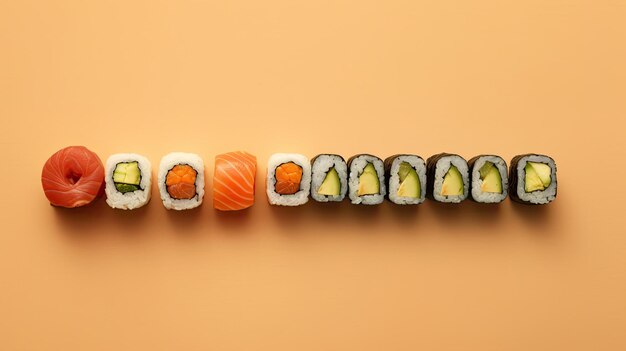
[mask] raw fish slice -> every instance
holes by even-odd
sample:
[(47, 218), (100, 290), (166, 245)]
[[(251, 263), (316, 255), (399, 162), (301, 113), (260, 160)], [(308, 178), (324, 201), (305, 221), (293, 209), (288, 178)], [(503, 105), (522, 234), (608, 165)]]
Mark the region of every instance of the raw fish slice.
[(247, 208), (254, 204), (256, 165), (256, 157), (247, 153), (238, 151), (239, 152), (232, 152), (216, 156), (213, 189), (214, 208), (219, 210), (226, 211), (239, 210)]
[(48, 159), (43, 168), (41, 177), (43, 189), (46, 196), (52, 205), (70, 208), (83, 206), (92, 202), (104, 192), (104, 168), (100, 159), (95, 153), (82, 146), (71, 146), (60, 150), (54, 154)]

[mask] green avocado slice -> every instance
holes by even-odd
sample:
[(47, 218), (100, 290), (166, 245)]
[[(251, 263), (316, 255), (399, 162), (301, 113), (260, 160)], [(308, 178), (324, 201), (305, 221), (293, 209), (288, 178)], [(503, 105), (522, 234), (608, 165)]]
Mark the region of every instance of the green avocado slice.
[(138, 162), (124, 162), (122, 163), (118, 163), (113, 173), (113, 181), (116, 183), (123, 183), (128, 184), (139, 185), (141, 178), (141, 174), (140, 170), (138, 166)]
[(402, 183), (410, 172), (411, 172), (412, 169), (414, 171), (413, 167), (407, 162), (401, 162), (399, 166), (398, 174), (400, 183)]
[(368, 163), (359, 177), (358, 196), (366, 195), (379, 194), (380, 190), (380, 185), (378, 175), (372, 163)]
[(549, 186), (551, 182), (551, 171), (550, 166), (542, 163), (531, 162), (527, 162), (527, 163), (524, 169), (525, 171), (525, 191), (529, 192), (545, 190)]
[(120, 183), (116, 183), (115, 186), (118, 191), (122, 193), (132, 192), (140, 189), (139, 188), (137, 185), (136, 185)]
[(335, 168), (333, 166), (326, 175), (324, 180), (320, 186), (318, 190), (318, 194), (322, 195), (335, 196), (339, 196), (341, 188), (341, 184), (339, 176)]
[(414, 168), (407, 162), (402, 162), (399, 169), (398, 173), (400, 184), (399, 189), (398, 187), (397, 195), (402, 197), (417, 198), (421, 197), (421, 184), (418, 176)]
[(443, 183), (441, 189), (441, 196), (456, 196), (464, 194), (464, 187), (462, 175), (454, 165), (451, 165), (450, 168), (444, 177)]
[(530, 164), (534, 169), (541, 180), (544, 187), (545, 188), (547, 188), (551, 183), (551, 169), (549, 165), (543, 163), (533, 162), (529, 162), (526, 164)]
[(495, 193), (502, 194), (502, 180), (498, 169), (492, 162), (486, 161), (479, 171), (482, 182), (481, 187), (481, 191), (488, 193)]

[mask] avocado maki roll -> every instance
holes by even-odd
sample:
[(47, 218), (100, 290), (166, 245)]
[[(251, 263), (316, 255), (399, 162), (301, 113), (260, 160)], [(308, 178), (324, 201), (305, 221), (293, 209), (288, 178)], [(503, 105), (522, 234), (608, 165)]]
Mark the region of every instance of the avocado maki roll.
[(367, 154), (360, 154), (352, 157), (348, 160), (349, 175), (348, 182), (349, 197), (353, 205), (354, 204), (375, 205), (383, 202), (386, 194), (386, 187), (383, 161), (379, 158), (375, 156)]
[(197, 207), (202, 204), (204, 193), (204, 165), (203, 161), (199, 155), (191, 153), (174, 152), (166, 155), (161, 159), (159, 170), (158, 179), (159, 192), (165, 208), (177, 210), (185, 210)]
[(500, 203), (505, 199), (508, 193), (508, 183), (507, 164), (501, 157), (494, 155), (479, 155), (469, 160), (468, 163), (470, 169), (471, 181), (471, 196), (472, 200), (482, 203)]
[(338, 155), (332, 154), (322, 154), (315, 157), (311, 160), (311, 195), (313, 199), (319, 202), (338, 202), (343, 201), (347, 192), (348, 185), (347, 180), (347, 164), (344, 158)]
[(299, 154), (276, 153), (272, 155), (268, 161), (267, 177), (266, 182), (266, 191), (268, 199), (271, 205), (292, 206), (298, 206), (307, 203), (311, 184), (311, 164), (306, 156)]
[(442, 153), (431, 156), (427, 161), (427, 196), (436, 201), (446, 203), (459, 203), (463, 201), (467, 198), (469, 190), (469, 182), (468, 165), (465, 159), (458, 155), (446, 153)]
[(388, 182), (388, 200), (396, 204), (405, 205), (421, 204), (425, 199), (426, 191), (426, 165), (423, 159), (417, 155), (401, 154), (388, 157), (384, 162), (386, 178)]
[(556, 198), (557, 192), (557, 170), (555, 162), (551, 157), (545, 155), (535, 154), (523, 154), (514, 157), (511, 161), (509, 179), (511, 200), (521, 203), (535, 205), (540, 205), (550, 203)]
[(141, 207), (148, 203), (151, 197), (151, 162), (145, 157), (137, 154), (129, 153), (112, 154), (107, 160), (105, 171), (105, 184), (106, 202), (110, 207), (118, 209), (130, 210)]

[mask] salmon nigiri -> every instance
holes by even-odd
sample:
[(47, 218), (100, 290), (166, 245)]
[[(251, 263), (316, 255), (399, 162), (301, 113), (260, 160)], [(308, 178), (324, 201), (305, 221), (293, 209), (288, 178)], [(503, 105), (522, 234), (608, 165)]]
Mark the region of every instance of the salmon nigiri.
[(226, 211), (239, 210), (247, 208), (254, 204), (256, 165), (256, 157), (248, 153), (240, 151), (237, 151), (215, 156), (215, 167), (213, 187), (213, 204), (215, 209)]

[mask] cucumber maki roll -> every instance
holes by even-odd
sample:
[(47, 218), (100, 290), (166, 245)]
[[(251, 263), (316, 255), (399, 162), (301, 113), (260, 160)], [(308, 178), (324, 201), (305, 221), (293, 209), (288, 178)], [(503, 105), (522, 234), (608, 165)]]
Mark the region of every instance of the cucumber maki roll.
[(136, 154), (130, 153), (112, 154), (107, 160), (105, 171), (105, 184), (106, 201), (109, 206), (117, 209), (132, 210), (143, 206), (148, 203), (151, 197), (151, 163), (146, 157)]
[(467, 198), (469, 191), (469, 182), (468, 165), (465, 159), (458, 155), (446, 153), (441, 153), (430, 157), (427, 161), (427, 196), (436, 201), (446, 203), (459, 203), (463, 201)]
[(388, 183), (388, 200), (396, 204), (403, 205), (409, 205), (420, 204), (425, 200), (426, 190), (426, 165), (423, 159), (417, 155), (399, 154), (388, 157), (384, 162), (386, 178)]
[(354, 204), (375, 205), (383, 202), (386, 194), (386, 189), (383, 160), (375, 156), (367, 154), (360, 154), (354, 156), (348, 160), (349, 176), (348, 183), (349, 197), (353, 205)]
[(556, 198), (557, 192), (557, 170), (555, 162), (551, 157), (545, 155), (535, 154), (523, 154), (514, 157), (511, 161), (509, 179), (511, 200), (521, 203), (533, 205), (543, 205), (551, 202)]
[(469, 160), (468, 163), (470, 169), (471, 181), (471, 199), (480, 203), (500, 203), (505, 199), (508, 193), (508, 178), (506, 162), (500, 157), (495, 155), (479, 155)]

